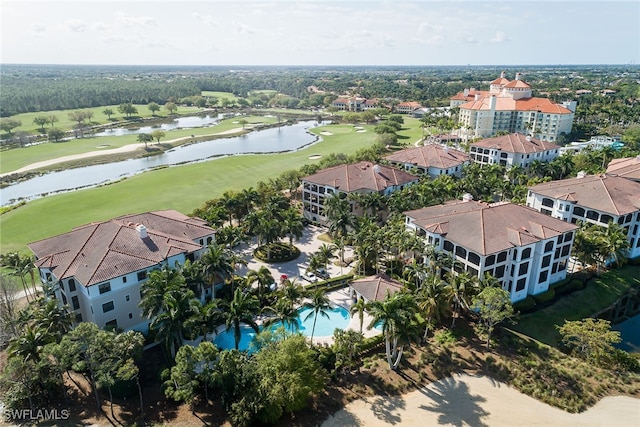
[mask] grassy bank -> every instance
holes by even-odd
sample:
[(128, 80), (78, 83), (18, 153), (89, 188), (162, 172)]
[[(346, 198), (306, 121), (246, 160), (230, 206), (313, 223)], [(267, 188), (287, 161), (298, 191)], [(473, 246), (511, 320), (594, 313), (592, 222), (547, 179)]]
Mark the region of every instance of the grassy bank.
[[(60, 157), (101, 150), (115, 149), (127, 145), (137, 143), (137, 135), (132, 135), (81, 138), (57, 143), (45, 143), (23, 148), (19, 148), (3, 151), (0, 160), (0, 173), (8, 173), (33, 163), (54, 159)], [(165, 132), (165, 137), (161, 139), (161, 143), (193, 135), (197, 137), (224, 132), (241, 127), (237, 118), (224, 120), (212, 127), (180, 129)], [(276, 123), (276, 118), (257, 116), (246, 116), (242, 118), (248, 121), (247, 128), (260, 123)], [(154, 140), (150, 145), (156, 144)]]
[(632, 287), (640, 288), (640, 267), (628, 265), (622, 268), (609, 271), (589, 281), (586, 288), (563, 297), (550, 306), (529, 314), (522, 315), (513, 329), (551, 346), (556, 346), (560, 340), (560, 336), (555, 326), (564, 324), (565, 320), (573, 321), (588, 317), (612, 304)]
[(74, 227), (95, 221), (104, 220), (128, 213), (164, 209), (174, 209), (188, 214), (205, 201), (219, 196), (226, 190), (239, 190), (253, 186), (259, 181), (274, 178), (286, 170), (295, 169), (319, 160), (310, 160), (308, 156), (335, 153), (353, 154), (359, 149), (371, 146), (376, 138), (371, 126), (365, 126), (367, 132), (357, 132), (352, 125), (333, 125), (312, 130), (317, 134), (325, 130), (333, 135), (322, 135), (322, 141), (297, 152), (274, 154), (233, 156), (205, 162), (150, 171), (106, 186), (50, 196), (30, 202), (23, 206), (0, 216), (0, 253), (18, 250), (26, 251), (26, 243), (69, 231)]

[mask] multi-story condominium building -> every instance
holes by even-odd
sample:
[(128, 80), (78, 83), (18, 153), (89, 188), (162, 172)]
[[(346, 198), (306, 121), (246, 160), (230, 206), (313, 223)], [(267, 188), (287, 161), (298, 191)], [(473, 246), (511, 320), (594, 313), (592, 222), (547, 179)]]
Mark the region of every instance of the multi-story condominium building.
[(515, 165), (526, 168), (535, 160), (543, 162), (547, 162), (552, 160), (559, 156), (559, 146), (547, 141), (537, 139), (517, 133), (480, 140), (470, 145), (470, 159), (481, 164), (494, 164), (506, 166), (509, 168)]
[(640, 183), (619, 176), (599, 175), (586, 175), (582, 173), (576, 178), (547, 182), (529, 188), (526, 205), (544, 214), (570, 223), (587, 222), (606, 227), (612, 221), (624, 227), (626, 231), (630, 246), (628, 257), (633, 258), (640, 256)]
[(380, 104), (378, 99), (368, 99), (357, 96), (353, 97), (340, 97), (332, 102), (332, 106), (342, 111), (351, 111), (355, 112), (364, 111), (371, 109), (378, 108)]
[(422, 146), (402, 150), (386, 156), (383, 158), (396, 166), (401, 167), (407, 170), (415, 170), (430, 177), (435, 178), (440, 175), (452, 175), (460, 178), (463, 166), (469, 162), (469, 156), (464, 152), (438, 144), (430, 144)]
[(404, 114), (410, 114), (415, 110), (420, 109), (423, 107), (420, 103), (412, 101), (405, 101), (407, 102), (402, 102), (397, 105), (395, 109), (396, 112)]
[[(35, 263), (43, 283), (55, 283), (55, 296), (60, 304), (71, 306), (76, 322), (87, 321), (96, 323), (100, 327), (110, 327), (147, 332), (149, 320), (143, 317), (139, 304), (141, 300), (141, 286), (146, 280), (149, 272), (167, 265), (173, 269), (177, 264), (183, 265), (185, 261), (198, 259), (206, 246), (215, 240), (215, 231), (199, 218), (191, 218), (172, 210), (128, 215), (102, 222), (88, 224), (63, 234), (28, 244), (35, 256)], [(211, 296), (212, 289), (206, 289), (200, 297)]]
[(607, 175), (613, 176), (617, 176), (632, 180), (633, 181), (640, 182), (640, 156), (635, 156), (637, 157), (612, 159), (609, 164), (606, 171)]
[(517, 72), (515, 80), (509, 81), (502, 72), (501, 77), (491, 82), (489, 92), (475, 91), (473, 99), (463, 103), (458, 103), (468, 97), (470, 92), (459, 94), (451, 99), (451, 104), (459, 107), (459, 121), (463, 129), (466, 129), (467, 135), (473, 137), (490, 137), (499, 132), (520, 133), (528, 134), (540, 140), (557, 141), (561, 134), (567, 134), (571, 132), (576, 105), (575, 101), (557, 104), (546, 98), (532, 97), (531, 86), (521, 79), (521, 74)]
[[(417, 182), (419, 178), (402, 170), (398, 170), (391, 167), (374, 164), (364, 161), (353, 164), (336, 166), (322, 170), (312, 175), (302, 178), (303, 215), (311, 221), (322, 223), (326, 223), (325, 210), (324, 206), (327, 198), (335, 196), (344, 197), (351, 193), (378, 193), (384, 195), (388, 195), (395, 191)], [(358, 207), (352, 202), (352, 211), (357, 215), (361, 213)]]
[(577, 226), (542, 214), (533, 209), (504, 202), (492, 204), (474, 201), (467, 195), (464, 200), (426, 208), (405, 212), (407, 228), (414, 231), (436, 249), (452, 256), (457, 261), (453, 265), (454, 272), (466, 271), (480, 279), (487, 273), (497, 278), (510, 294), (512, 302), (546, 291), (549, 285), (566, 277), (566, 269)]

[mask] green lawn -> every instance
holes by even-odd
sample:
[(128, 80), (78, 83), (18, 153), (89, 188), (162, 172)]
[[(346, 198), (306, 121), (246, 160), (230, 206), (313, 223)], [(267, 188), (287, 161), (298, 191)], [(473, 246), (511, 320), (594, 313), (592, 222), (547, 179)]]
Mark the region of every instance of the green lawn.
[(73, 228), (90, 222), (104, 220), (128, 213), (165, 209), (175, 209), (187, 214), (207, 200), (218, 197), (226, 190), (239, 190), (253, 186), (259, 181), (274, 178), (286, 170), (298, 168), (305, 164), (319, 161), (310, 160), (308, 156), (335, 153), (352, 154), (358, 150), (372, 145), (376, 136), (372, 131), (372, 126), (364, 125), (366, 132), (358, 134), (352, 125), (332, 125), (312, 130), (318, 134), (322, 131), (332, 132), (331, 136), (323, 135), (323, 141), (296, 152), (276, 154), (233, 156), (200, 163), (161, 169), (138, 175), (110, 185), (51, 196), (30, 202), (23, 206), (0, 216), (0, 253), (15, 251), (26, 251), (26, 243), (69, 231)]
[(219, 100), (226, 99), (230, 101), (234, 101), (234, 102), (239, 99), (235, 94), (226, 92), (210, 91), (202, 91), (200, 96), (207, 97), (214, 97), (218, 99)]
[[(137, 135), (97, 137), (74, 139), (69, 141), (56, 143), (45, 143), (23, 148), (16, 148), (2, 152), (0, 159), (0, 173), (7, 173), (36, 162), (43, 161), (65, 156), (100, 150), (112, 149), (137, 142)], [(212, 127), (184, 129), (179, 129), (165, 132), (166, 136), (160, 142), (165, 142), (175, 139), (193, 135), (197, 136), (208, 135), (227, 131), (241, 126), (238, 122), (238, 117), (224, 120)], [(251, 124), (264, 123), (275, 123), (277, 119), (272, 117), (252, 116), (244, 116), (249, 123), (248, 128)]]
[[(115, 114), (111, 116), (111, 122), (115, 122), (123, 120), (128, 120), (127, 117), (120, 113), (117, 105), (107, 106), (88, 108), (81, 108), (69, 110), (63, 110), (45, 111), (30, 113), (22, 113), (10, 117), (17, 120), (23, 124), (19, 127), (14, 129), (12, 132), (24, 131), (30, 133), (41, 133), (41, 128), (33, 123), (34, 117), (39, 116), (56, 116), (58, 121), (54, 123), (54, 127), (64, 130), (69, 130), (73, 129), (77, 122), (70, 119), (68, 114), (74, 111), (91, 111), (93, 115), (91, 120), (92, 124), (97, 125), (110, 123), (108, 116), (104, 115), (103, 111), (108, 108), (112, 110)], [(202, 109), (195, 107), (178, 106), (176, 114), (180, 115), (193, 114), (202, 111)], [(141, 105), (135, 104), (138, 111), (138, 117), (145, 118), (153, 117), (147, 105)], [(167, 112), (161, 104), (161, 110), (157, 112), (156, 117), (162, 118), (167, 116)], [(50, 124), (45, 126), (45, 131), (49, 128)]]
[(640, 267), (628, 265), (622, 268), (605, 272), (601, 277), (590, 280), (586, 288), (561, 298), (551, 306), (533, 313), (522, 315), (516, 324), (512, 328), (548, 345), (556, 346), (561, 337), (554, 326), (564, 324), (565, 320), (573, 321), (588, 317), (609, 306), (619, 298), (629, 289), (633, 287), (640, 288)]

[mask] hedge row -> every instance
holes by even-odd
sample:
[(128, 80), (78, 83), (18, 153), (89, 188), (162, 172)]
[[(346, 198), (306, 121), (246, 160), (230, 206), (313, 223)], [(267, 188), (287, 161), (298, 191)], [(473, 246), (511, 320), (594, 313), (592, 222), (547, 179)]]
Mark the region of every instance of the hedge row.
[(547, 291), (532, 296), (530, 295), (524, 299), (516, 302), (513, 305), (514, 310), (521, 313), (529, 313), (549, 305), (559, 298), (559, 297), (567, 295), (575, 291), (584, 289), (586, 286), (586, 282), (579, 278), (570, 277), (550, 285)]

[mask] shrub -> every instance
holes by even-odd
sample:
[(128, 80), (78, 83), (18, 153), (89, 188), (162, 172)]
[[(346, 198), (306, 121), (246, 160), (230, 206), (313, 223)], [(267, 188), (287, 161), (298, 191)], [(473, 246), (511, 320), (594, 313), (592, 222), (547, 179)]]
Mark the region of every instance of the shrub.
[(514, 311), (522, 313), (526, 313), (534, 311), (536, 308), (536, 300), (532, 296), (528, 295), (525, 299), (518, 301), (513, 304)]
[(536, 303), (541, 304), (547, 303), (553, 301), (556, 296), (556, 291), (552, 288), (551, 288), (546, 291), (535, 295), (533, 295), (533, 300), (534, 299)]
[(455, 336), (451, 330), (447, 329), (442, 329), (434, 332), (434, 339), (436, 343), (442, 346), (451, 345), (449, 344), (454, 344), (457, 340)]
[(273, 242), (259, 247), (254, 250), (254, 256), (261, 261), (270, 263), (290, 261), (300, 256), (300, 250), (296, 247), (287, 243), (277, 242)]
[(585, 284), (582, 280), (578, 279), (573, 279), (565, 284), (556, 288), (556, 294), (564, 296), (569, 294), (577, 290), (585, 289)]

